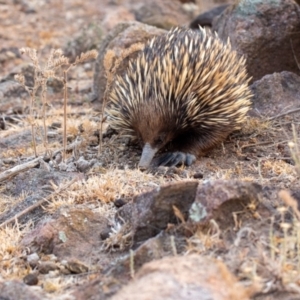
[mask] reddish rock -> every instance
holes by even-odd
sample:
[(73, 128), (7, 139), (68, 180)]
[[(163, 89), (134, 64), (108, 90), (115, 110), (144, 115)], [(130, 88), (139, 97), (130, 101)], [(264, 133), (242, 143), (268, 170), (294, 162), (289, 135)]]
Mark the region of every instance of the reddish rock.
[(198, 222), (205, 223), (213, 218), (217, 222), (218, 226), (223, 230), (234, 227), (234, 220), (232, 216), (233, 213), (244, 210), (246, 206), (252, 202), (259, 202), (259, 196), (262, 191), (262, 187), (256, 183), (230, 180), (229, 181), (223, 180), (212, 180), (199, 185), (197, 191), (195, 201), (192, 205), (189, 211), (189, 220), (193, 222)]
[(191, 206), (195, 199), (196, 190), (198, 185), (198, 181), (185, 181), (181, 182), (178, 182), (160, 187), (151, 191), (140, 195), (135, 198), (132, 203), (129, 203), (120, 208), (118, 215), (119, 219), (132, 224), (133, 236), (134, 245), (136, 245), (156, 235), (161, 231), (167, 228), (169, 223), (177, 223), (177, 218), (174, 213), (174, 206), (179, 210), (183, 217), (187, 217), (187, 214)]
[(122, 258), (117, 265), (114, 264), (106, 270), (104, 273), (110, 274), (112, 277), (123, 282), (130, 280), (130, 276), (132, 265), (132, 257), (134, 257), (134, 268), (135, 272), (139, 270), (145, 263), (168, 256), (171, 254), (178, 253), (178, 254), (186, 251), (186, 243), (184, 238), (179, 234), (177, 229), (177, 237), (164, 231), (154, 237), (149, 239), (146, 241), (136, 249), (134, 251), (132, 255), (127, 255)]
[(189, 23), (190, 20), (188, 15), (183, 8), (181, 3), (177, 0), (166, 0), (162, 1), (158, 0), (147, 0), (142, 2), (134, 9), (134, 13), (137, 21), (153, 26), (169, 30), (173, 27), (179, 26), (183, 26)]
[(141, 268), (132, 282), (120, 290), (116, 295), (111, 298), (113, 300), (144, 300), (148, 299), (165, 300), (181, 300), (202, 299), (225, 300), (244, 300), (249, 299), (249, 296), (243, 288), (238, 284), (236, 279), (228, 270), (222, 262), (198, 255), (189, 255), (191, 256), (174, 257), (170, 257), (148, 263)]
[[(240, 1), (229, 8), (213, 21), (213, 30), (217, 31), (220, 37), (225, 41), (229, 37), (233, 47), (241, 54), (245, 56), (247, 60), (247, 66), (250, 76), (253, 76), (253, 81), (262, 78), (264, 75), (284, 71), (291, 71), (300, 74), (300, 72), (296, 62), (295, 57), (300, 61), (300, 35), (298, 34), (300, 29), (300, 7), (292, 0), (258, 0), (256, 1)], [(291, 44), (293, 45), (295, 56), (294, 55)]]
[[(164, 30), (151, 26), (146, 25), (138, 22), (124, 22), (119, 24), (105, 37), (101, 43), (99, 50), (99, 54), (97, 58), (95, 66), (94, 81), (93, 86), (94, 98), (100, 100), (102, 103), (107, 80), (104, 66), (104, 62), (105, 56), (108, 50), (113, 50), (113, 56), (112, 60), (115, 62), (124, 52), (127, 49), (132, 46), (136, 45), (140, 43), (143, 44), (155, 36), (156, 36), (165, 32)], [(116, 74), (122, 74), (127, 67), (130, 58), (134, 58), (138, 52), (134, 50), (130, 55), (123, 59), (120, 65), (116, 71)], [(112, 63), (112, 67), (116, 64)]]
[(100, 237), (101, 232), (107, 229), (108, 225), (108, 221), (103, 217), (87, 208), (78, 209), (62, 209), (51, 218), (40, 222), (34, 229), (25, 236), (22, 242), (23, 246), (29, 248), (33, 252), (42, 252), (48, 254), (52, 253), (56, 255), (58, 259), (69, 261), (77, 260), (83, 264), (91, 265), (95, 261), (103, 259), (103, 266), (105, 260), (109, 261), (109, 256), (105, 257), (100, 255), (102, 244)]

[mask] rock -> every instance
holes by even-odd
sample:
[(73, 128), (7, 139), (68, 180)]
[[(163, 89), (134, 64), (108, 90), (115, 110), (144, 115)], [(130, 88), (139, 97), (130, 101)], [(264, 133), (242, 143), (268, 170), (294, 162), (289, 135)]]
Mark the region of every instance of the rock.
[(26, 91), (18, 82), (11, 80), (7, 81), (0, 82), (0, 98), (3, 99), (13, 97), (23, 97), (27, 96), (27, 92)]
[(13, 60), (14, 59), (19, 58), (21, 57), (19, 49), (15, 47), (11, 47), (7, 48), (4, 48), (0, 49), (0, 63), (3, 63), (9, 60)]
[[(21, 132), (13, 133), (5, 137), (1, 138), (1, 142), (2, 152), (3, 150), (14, 149), (18, 149), (19, 147), (23, 147), (27, 146), (28, 147), (31, 145), (32, 141), (31, 131), (25, 129), (25, 130)], [(36, 139), (38, 144), (41, 143), (41, 139), (39, 138)], [(1, 82), (0, 84), (1, 86)], [(1, 98), (1, 94), (0, 96)]]
[[(15, 75), (17, 75), (21, 74), (24, 76), (25, 80), (25, 85), (29, 87), (33, 87), (34, 83), (34, 66), (31, 64), (25, 63), (15, 67), (10, 73), (3, 78), (1, 79), (1, 83), (4, 82), (8, 82), (13, 81), (14, 83), (19, 85), (19, 88), (22, 88), (22, 92), (23, 90), (26, 94), (26, 97), (29, 97), (28, 92), (26, 92), (22, 86), (15, 80)], [(18, 94), (9, 94), (8, 97), (14, 96), (18, 96)]]
[(38, 278), (37, 273), (31, 273), (27, 275), (23, 278), (23, 282), (27, 285), (31, 285), (29, 286), (36, 285), (38, 284)]
[[(50, 186), (52, 182), (57, 185), (61, 184), (63, 182), (71, 180), (77, 178), (82, 179), (81, 175), (77, 173), (68, 173), (64, 172), (54, 171), (49, 172), (42, 169), (36, 169), (34, 168), (27, 171), (20, 173), (12, 179), (7, 182), (5, 192), (16, 197), (17, 197), (23, 193), (27, 195), (24, 200), (16, 204), (11, 206), (10, 209), (1, 214), (0, 215), (0, 223), (4, 222), (8, 219), (13, 217), (20, 212), (25, 210), (28, 207), (32, 205), (43, 198), (48, 196), (53, 190), (50, 190)], [(44, 210), (38, 207), (38, 208), (29, 212), (19, 219), (21, 222), (25, 222), (27, 220), (34, 220), (40, 217), (44, 214)]]
[(193, 178), (196, 179), (203, 179), (204, 175), (204, 174), (200, 172), (197, 172), (193, 174)]
[(76, 57), (83, 53), (93, 49), (96, 49), (102, 38), (103, 33), (101, 28), (98, 23), (92, 22), (88, 24), (81, 29), (73, 38), (69, 40), (63, 48), (64, 53), (70, 60), (72, 63), (76, 58)]
[(0, 282), (0, 299), (7, 300), (37, 300), (44, 299), (46, 300), (50, 298), (44, 293), (40, 287), (30, 287), (28, 286), (24, 283), (14, 280), (15, 281), (10, 281)]
[(85, 172), (89, 170), (89, 169), (92, 165), (90, 161), (85, 160), (84, 157), (81, 156), (77, 161), (75, 164), (76, 164), (77, 170), (81, 172)]
[(63, 86), (64, 88), (63, 81), (56, 78), (49, 78), (47, 81), (47, 92), (58, 93), (62, 91), (63, 91)]
[(112, 265), (109, 269), (105, 270), (104, 274), (110, 274), (113, 278), (121, 280), (126, 277), (130, 274), (132, 266), (132, 256), (134, 260), (134, 271), (137, 271), (146, 263), (156, 259), (160, 259), (171, 254), (176, 254), (181, 253), (186, 250), (186, 244), (185, 240), (179, 235), (175, 236), (170, 234), (164, 231), (156, 236), (147, 240), (130, 254), (126, 256), (119, 261), (118, 265)]
[(4, 119), (1, 119), (0, 122), (0, 130), (5, 130), (6, 128), (6, 123)]
[(270, 75), (266, 75), (262, 78), (254, 82), (251, 86), (254, 96), (252, 100), (253, 108), (249, 113), (254, 116), (258, 116), (271, 117), (299, 107), (300, 91), (300, 77), (293, 73), (284, 71), (280, 73), (275, 73)]
[(113, 9), (106, 12), (105, 15), (104, 19), (101, 23), (103, 29), (104, 27), (105, 32), (109, 32), (111, 30), (120, 23), (120, 19), (123, 22), (128, 22), (135, 21), (135, 17), (133, 13), (128, 9), (125, 7), (121, 6), (119, 7), (113, 7)]
[(92, 265), (94, 260), (99, 260), (100, 258), (99, 252), (101, 252), (102, 241), (98, 235), (107, 228), (108, 222), (105, 218), (89, 209), (85, 208), (64, 209), (62, 208), (51, 218), (40, 221), (34, 229), (26, 235), (22, 241), (22, 245), (29, 248), (31, 252), (42, 252), (46, 254), (50, 254), (53, 253), (60, 260), (66, 260), (67, 262), (79, 260), (83, 264)]
[(76, 172), (77, 170), (77, 168), (74, 162), (70, 162), (66, 164), (68, 165), (67, 166), (65, 171), (68, 172)]
[(181, 3), (195, 3), (195, 0), (180, 0)]
[(222, 262), (198, 255), (190, 255), (179, 257), (170, 257), (148, 263), (141, 268), (132, 282), (125, 286), (115, 295), (110, 299), (115, 300), (144, 300), (148, 299), (165, 300), (183, 300), (198, 299), (229, 300), (245, 300), (249, 298), (245, 290), (237, 283), (237, 279), (231, 274)]
[(140, 4), (134, 9), (134, 13), (137, 21), (153, 26), (164, 29), (168, 30), (174, 27), (179, 26), (183, 26), (189, 22), (189, 17), (183, 8), (181, 3), (177, 0), (167, 0), (163, 1), (155, 0), (148, 0), (144, 1)]
[[(92, 281), (88, 280), (85, 284), (81, 285), (75, 289), (72, 293), (73, 298), (70, 299), (99, 300), (104, 300), (109, 299), (110, 293), (104, 293), (103, 290), (102, 286), (105, 285), (105, 289), (107, 289), (106, 282), (106, 278), (100, 278)], [(110, 283), (109, 281), (110, 287), (115, 286), (117, 286), (117, 291), (120, 287), (120, 285), (113, 280), (112, 279)]]
[[(100, 45), (99, 50), (99, 54), (96, 61), (95, 67), (93, 87), (94, 99), (99, 99), (102, 103), (106, 84), (106, 75), (104, 65), (104, 60), (107, 50), (112, 50), (114, 54), (113, 61), (115, 62), (117, 58), (120, 58), (121, 54), (125, 52), (123, 51), (131, 46), (136, 45), (140, 43), (144, 44), (149, 40), (154, 37), (165, 32), (163, 30), (137, 22), (125, 22), (117, 25), (103, 40)], [(131, 53), (128, 57), (124, 58), (122, 62), (116, 72), (118, 74), (122, 74), (127, 67), (129, 59), (134, 57), (137, 55), (137, 51)]]
[[(130, 254), (122, 255), (122, 258), (118, 259), (118, 263), (112, 263), (108, 268), (103, 271), (103, 275), (99, 278), (93, 280), (84, 284), (74, 292), (75, 299), (99, 299), (105, 299), (114, 293), (121, 288), (121, 283), (126, 284), (130, 279), (130, 275), (132, 271), (132, 265), (135, 273), (146, 263), (156, 259), (160, 259), (171, 254), (180, 253), (186, 250), (186, 240), (181, 236), (178, 238), (165, 232), (162, 232), (158, 235), (149, 239)], [(97, 298), (94, 298), (93, 295), (98, 295)]]
[(28, 255), (26, 259), (27, 259), (28, 264), (33, 268), (35, 268), (37, 265), (40, 258), (38, 254), (34, 252), (34, 253)]
[(198, 222), (205, 223), (213, 218), (217, 222), (218, 226), (224, 231), (228, 228), (234, 227), (234, 220), (232, 216), (232, 213), (243, 210), (252, 201), (259, 202), (259, 195), (262, 191), (262, 187), (256, 183), (233, 180), (225, 181), (227, 180), (216, 180), (212, 181), (207, 181), (199, 185), (196, 194), (195, 201), (191, 206), (189, 213), (189, 220), (193, 222)]
[(67, 260), (66, 267), (71, 273), (76, 274), (84, 273), (88, 272), (89, 269), (88, 266), (87, 266), (80, 261), (78, 260), (72, 259), (68, 261)]
[(213, 20), (213, 30), (217, 31), (219, 36), (225, 41), (229, 37), (232, 45), (239, 54), (243, 54), (247, 60), (247, 67), (249, 75), (253, 77), (253, 81), (257, 80), (268, 74), (284, 71), (289, 71), (300, 74), (300, 72), (296, 62), (295, 57), (300, 61), (300, 35), (298, 34), (300, 26), (300, 7), (292, 0), (259, 0), (255, 1), (240, 1), (236, 4), (225, 10), (225, 12)]
[(206, 26), (211, 27), (213, 19), (218, 16), (229, 6), (228, 4), (224, 4), (224, 5), (219, 6), (212, 9), (203, 13), (199, 14), (190, 24), (190, 28), (195, 29), (199, 29), (199, 26)]
[(165, 229), (169, 223), (176, 223), (177, 219), (174, 213), (174, 207), (176, 207), (185, 218), (191, 206), (195, 199), (196, 191), (198, 185), (198, 181), (182, 181), (160, 187), (146, 193), (139, 195), (133, 199), (133, 203), (129, 203), (120, 208), (117, 215), (121, 222), (122, 220), (131, 224), (133, 232), (133, 240), (135, 245), (156, 235), (161, 231)]
[(127, 203), (126, 200), (122, 199), (123, 198), (119, 198), (115, 200), (114, 203), (115, 207), (119, 208), (123, 206)]
[(40, 274), (47, 274), (51, 271), (57, 270), (58, 269), (58, 265), (57, 267), (56, 263), (49, 261), (44, 261), (39, 263), (38, 268)]

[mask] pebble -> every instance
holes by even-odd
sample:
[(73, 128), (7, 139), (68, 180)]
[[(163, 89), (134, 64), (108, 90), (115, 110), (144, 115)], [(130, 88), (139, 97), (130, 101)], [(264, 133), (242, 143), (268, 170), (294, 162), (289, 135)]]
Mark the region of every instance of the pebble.
[(37, 253), (33, 253), (27, 256), (27, 261), (29, 265), (33, 268), (35, 268), (37, 265), (40, 258), (38, 254)]
[(23, 278), (23, 282), (27, 285), (31, 286), (39, 284), (38, 283), (38, 278), (37, 273), (31, 273), (27, 275)]
[(51, 271), (53, 271), (57, 269), (58, 268), (56, 264), (52, 262), (48, 261), (46, 262), (42, 262), (38, 265), (38, 269), (41, 274), (47, 274)]

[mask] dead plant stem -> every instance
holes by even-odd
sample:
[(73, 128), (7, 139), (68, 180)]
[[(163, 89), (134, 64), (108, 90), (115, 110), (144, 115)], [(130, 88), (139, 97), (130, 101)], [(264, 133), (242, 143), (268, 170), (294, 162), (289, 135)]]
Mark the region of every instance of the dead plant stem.
[(300, 108), (295, 108), (297, 109), (290, 110), (284, 113), (282, 113), (270, 118), (268, 118), (268, 121), (273, 121), (271, 120), (277, 119), (284, 116), (295, 113), (300, 111)]
[(51, 199), (54, 196), (59, 194), (63, 191), (70, 187), (74, 182), (78, 180), (78, 178), (74, 178), (69, 182), (67, 183), (56, 191), (52, 193), (48, 196), (46, 198), (42, 199), (36, 203), (30, 206), (18, 213), (14, 216), (10, 218), (4, 222), (0, 224), (0, 228), (2, 228), (10, 223), (15, 222), (21, 217), (40, 206)]
[(63, 160), (65, 163), (66, 158), (66, 154), (67, 136), (67, 73), (69, 69), (68, 67), (68, 69), (63, 71), (64, 77), (63, 84), (64, 82), (64, 104), (63, 127)]
[(31, 121), (31, 126), (32, 140), (32, 144), (34, 152), (35, 157), (37, 157), (36, 141), (35, 130), (34, 112), (34, 108), (35, 92), (35, 88), (32, 89), (34, 90), (30, 92), (31, 99), (30, 108), (30, 117), (32, 118)]
[(47, 90), (47, 86), (46, 85), (47, 79), (45, 79), (43, 80), (42, 89), (42, 100), (43, 104), (42, 111), (43, 122), (44, 132), (44, 142), (45, 152), (48, 153), (48, 139), (47, 134), (46, 117), (46, 108), (47, 98), (46, 94)]

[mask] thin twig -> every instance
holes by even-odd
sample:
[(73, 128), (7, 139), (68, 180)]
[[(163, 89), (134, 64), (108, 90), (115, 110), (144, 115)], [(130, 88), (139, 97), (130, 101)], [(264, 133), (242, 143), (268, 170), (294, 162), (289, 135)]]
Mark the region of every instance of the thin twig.
[(250, 147), (259, 146), (272, 144), (275, 142), (260, 142), (262, 143), (249, 144), (241, 146), (241, 149), (244, 149)]
[(284, 113), (282, 113), (273, 117), (269, 118), (268, 117), (268, 121), (271, 121), (278, 118), (285, 116), (289, 114), (295, 113), (300, 111), (300, 108), (298, 108), (296, 109), (290, 110)]
[[(30, 157), (31, 160), (33, 158), (33, 160), (25, 162), (25, 163), (16, 166), (1, 173), (0, 174), (0, 182), (4, 181), (22, 172), (35, 167), (39, 164), (39, 160), (44, 158), (42, 157), (44, 156), (40, 156), (35, 158)], [(76, 141), (66, 147), (66, 151), (68, 151), (73, 150), (79, 146), (84, 142), (82, 141)], [(60, 152), (64, 151), (64, 147), (59, 149), (53, 152), (52, 157), (54, 157)]]
[(51, 199), (54, 196), (59, 194), (63, 191), (70, 187), (74, 182), (78, 180), (78, 178), (73, 178), (72, 180), (60, 188), (56, 191), (52, 193), (45, 198), (37, 202), (23, 210), (14, 216), (10, 218), (4, 222), (0, 224), (0, 228), (2, 228), (12, 222), (14, 222), (21, 217), (40, 206)]
[(46, 117), (46, 113), (47, 95), (47, 79), (43, 78), (42, 85), (42, 94), (41, 92), (42, 98), (42, 112), (43, 124), (44, 134), (43, 138), (45, 150), (46, 154), (48, 151), (48, 139), (47, 134)]
[(66, 153), (67, 135), (67, 115), (67, 73), (69, 69), (63, 71), (64, 77), (64, 105), (63, 128), (63, 160), (65, 163), (66, 157)]
[(20, 165), (18, 165), (1, 173), (0, 174), (0, 182), (1, 182), (12, 177), (13, 176), (17, 175), (19, 173), (35, 167), (39, 164), (39, 159), (40, 161), (41, 157), (38, 157), (30, 161)]
[(31, 126), (32, 140), (32, 144), (35, 156), (36, 157), (37, 157), (36, 140), (35, 129), (34, 112), (34, 108), (33, 110), (35, 98), (34, 92), (33, 90), (30, 94), (31, 99), (30, 102), (30, 115), (32, 119), (31, 122)]
[(299, 70), (300, 70), (300, 65), (296, 56), (295, 53), (292, 41), (290, 38), (290, 42), (293, 54), (295, 61)]

